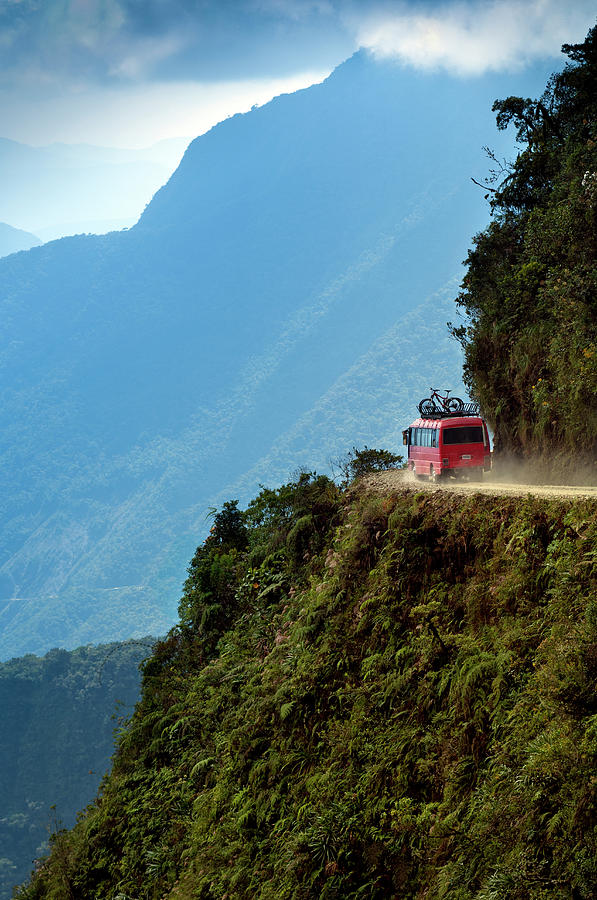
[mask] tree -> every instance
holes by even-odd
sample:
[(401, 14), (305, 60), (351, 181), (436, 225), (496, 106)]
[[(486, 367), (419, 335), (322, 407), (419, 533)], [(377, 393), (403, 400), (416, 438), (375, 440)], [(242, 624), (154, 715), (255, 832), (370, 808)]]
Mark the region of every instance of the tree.
[(570, 60), (562, 72), (551, 77), (540, 99), (511, 97), (494, 102), (498, 128), (515, 127), (520, 150), (516, 160), (502, 171), (503, 178), (491, 192), (492, 223), (476, 237), (465, 262), (467, 269), (457, 301), (465, 313), (465, 324), (451, 329), (465, 350), (464, 378), (472, 397), (478, 399), (494, 431), (499, 452), (527, 457), (540, 455), (554, 469), (569, 469), (571, 457), (594, 460), (597, 453), (597, 412), (594, 401), (597, 387), (597, 236), (595, 215), (597, 208), (597, 27), (592, 29), (583, 43), (562, 47)]
[(222, 509), (218, 513), (213, 509), (213, 525), (207, 540), (211, 546), (215, 545), (223, 549), (245, 550), (248, 545), (248, 535), (244, 520), (244, 515), (238, 508), (238, 500), (224, 502)]
[(337, 464), (345, 484), (370, 472), (381, 471), (393, 468), (400, 467), (403, 462), (403, 457), (384, 449), (375, 449), (369, 448), (365, 445), (360, 451), (355, 445), (343, 459), (339, 460)]

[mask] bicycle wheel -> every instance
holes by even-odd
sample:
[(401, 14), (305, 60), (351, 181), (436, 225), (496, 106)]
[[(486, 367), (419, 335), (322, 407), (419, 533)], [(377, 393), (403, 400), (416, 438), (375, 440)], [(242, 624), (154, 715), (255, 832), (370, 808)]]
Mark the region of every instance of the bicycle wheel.
[(426, 398), (421, 401), (418, 405), (418, 409), (422, 417), (433, 415), (435, 413), (436, 409), (435, 405), (432, 399)]
[(444, 405), (447, 412), (456, 412), (462, 410), (464, 404), (463, 400), (457, 397), (451, 397), (446, 400)]

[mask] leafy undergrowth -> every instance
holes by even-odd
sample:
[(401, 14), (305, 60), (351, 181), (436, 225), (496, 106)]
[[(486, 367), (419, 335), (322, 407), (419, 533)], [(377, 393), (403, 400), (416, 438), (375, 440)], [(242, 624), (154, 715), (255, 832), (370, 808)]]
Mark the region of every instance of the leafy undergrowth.
[(307, 898), (449, 898), (453, 900), (589, 900), (597, 882), (596, 812), (597, 698), (597, 505), (593, 503), (404, 492), (381, 499), (340, 491), (326, 479), (303, 475), (295, 484), (261, 494), (245, 514), (228, 503), (192, 562), (181, 606), (181, 621), (145, 666), (143, 699), (121, 738), (112, 773), (75, 829), (55, 837), (52, 854), (18, 897), (204, 900)]

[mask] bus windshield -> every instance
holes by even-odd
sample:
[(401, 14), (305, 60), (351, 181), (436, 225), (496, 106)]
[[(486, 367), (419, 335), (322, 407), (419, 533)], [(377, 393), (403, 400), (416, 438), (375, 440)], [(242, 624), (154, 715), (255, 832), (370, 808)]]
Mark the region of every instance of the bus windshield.
[(484, 443), (483, 426), (472, 425), (467, 426), (456, 426), (443, 428), (442, 433), (443, 444), (457, 444)]

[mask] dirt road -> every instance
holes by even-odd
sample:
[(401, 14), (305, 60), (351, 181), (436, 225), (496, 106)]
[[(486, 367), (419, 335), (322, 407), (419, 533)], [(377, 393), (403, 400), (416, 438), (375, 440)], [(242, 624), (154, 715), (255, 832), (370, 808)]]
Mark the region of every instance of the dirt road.
[(429, 491), (447, 491), (466, 494), (481, 493), (490, 495), (523, 496), (529, 494), (540, 497), (585, 498), (597, 498), (597, 486), (573, 486), (517, 483), (492, 480), (492, 475), (487, 475), (482, 482), (467, 482), (450, 479), (438, 484), (429, 483), (426, 479), (418, 480), (410, 473), (400, 470), (390, 470), (365, 476), (363, 480), (364, 486), (371, 491), (383, 493), (399, 489), (413, 489)]

